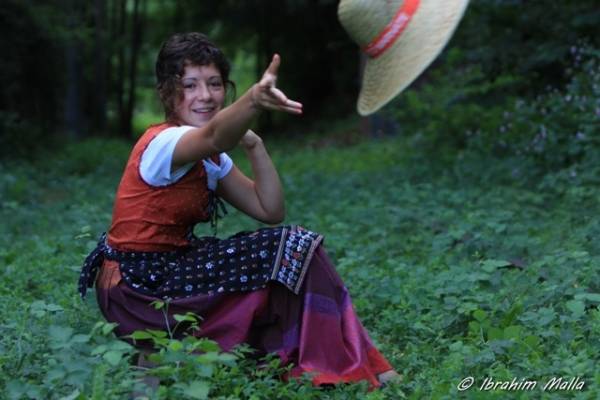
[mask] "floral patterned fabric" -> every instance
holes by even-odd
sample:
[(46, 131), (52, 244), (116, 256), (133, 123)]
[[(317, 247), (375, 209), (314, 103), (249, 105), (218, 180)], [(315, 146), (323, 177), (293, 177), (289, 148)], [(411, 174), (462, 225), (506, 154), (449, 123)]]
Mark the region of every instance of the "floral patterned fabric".
[(252, 232), (242, 232), (226, 239), (220, 239), (213, 237), (191, 237), (190, 246), (180, 251), (164, 252), (127, 252), (114, 250), (106, 242), (105, 234), (101, 238), (98, 245), (85, 261), (80, 275), (79, 290), (81, 295), (85, 297), (87, 287), (92, 287), (98, 270), (105, 258), (118, 261), (122, 278), (134, 291), (154, 297), (175, 299), (189, 297), (199, 294), (206, 294), (253, 291), (264, 288), (269, 281), (278, 281), (297, 294), (300, 288), (314, 252), (323, 239), (321, 235), (298, 226), (282, 226), (284, 227), (265, 228)]

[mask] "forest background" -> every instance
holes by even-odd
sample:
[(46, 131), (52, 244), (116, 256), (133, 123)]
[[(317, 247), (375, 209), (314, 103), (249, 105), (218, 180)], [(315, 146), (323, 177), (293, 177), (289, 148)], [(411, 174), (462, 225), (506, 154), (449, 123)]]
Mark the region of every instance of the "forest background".
[[(543, 383), (553, 377), (585, 379), (584, 389), (518, 393), (523, 398), (598, 398), (600, 351), (599, 221), (600, 143), (600, 9), (596, 1), (473, 0), (448, 47), (416, 82), (375, 116), (360, 119), (354, 111), (359, 82), (359, 52), (337, 22), (335, 0), (230, 1), (106, 0), (6, 0), (0, 8), (0, 43), (5, 55), (0, 63), (0, 258), (2, 317), (0, 321), (0, 386), (9, 398), (127, 398), (138, 372), (129, 362), (136, 351), (113, 338), (91, 298), (82, 303), (74, 290), (79, 263), (109, 222), (114, 192), (131, 144), (147, 125), (163, 118), (154, 88), (153, 62), (161, 42), (172, 33), (193, 30), (207, 33), (229, 55), (239, 96), (260, 76), (274, 51), (282, 55), (280, 86), (306, 106), (303, 118), (264, 113), (256, 127), (264, 135), (285, 183), (289, 213), (286, 223), (300, 223), (325, 234), (327, 246), (353, 296), (355, 307), (375, 341), (405, 378), (403, 383), (367, 395), (373, 398), (456, 398), (460, 380), (472, 375), (480, 385), (486, 375), (496, 380), (529, 379)], [(285, 383), (273, 378), (280, 372), (276, 360), (260, 371), (240, 353), (224, 355), (209, 342), (182, 343), (168, 338), (154, 337), (164, 357), (158, 360), (165, 378), (156, 398), (358, 398), (366, 395), (362, 385), (350, 385), (325, 392), (299, 382)], [(222, 235), (259, 226), (236, 215), (228, 219)], [(470, 398), (500, 397), (508, 393), (473, 389), (461, 393)], [(190, 362), (198, 345), (210, 355)], [(243, 156), (233, 153), (237, 163), (247, 169)]]

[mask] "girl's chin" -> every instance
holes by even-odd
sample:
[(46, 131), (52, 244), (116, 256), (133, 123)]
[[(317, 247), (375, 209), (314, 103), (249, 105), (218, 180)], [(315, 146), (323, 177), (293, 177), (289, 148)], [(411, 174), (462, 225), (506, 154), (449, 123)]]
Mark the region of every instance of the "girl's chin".
[(209, 115), (211, 116), (195, 116), (181, 121), (182, 126), (183, 125), (188, 125), (196, 127), (202, 127), (212, 119), (213, 115)]
[(210, 119), (203, 120), (205, 119), (201, 120), (195, 119), (191, 125), (192, 125), (199, 128), (207, 124), (209, 120)]

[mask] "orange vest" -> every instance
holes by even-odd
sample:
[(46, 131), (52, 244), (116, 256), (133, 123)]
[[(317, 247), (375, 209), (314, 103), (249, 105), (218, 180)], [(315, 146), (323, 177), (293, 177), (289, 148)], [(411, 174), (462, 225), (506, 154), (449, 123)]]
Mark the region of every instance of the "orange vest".
[(140, 170), (141, 157), (151, 140), (167, 128), (174, 125), (166, 123), (152, 125), (141, 137), (132, 150), (116, 194), (112, 222), (108, 235), (108, 244), (117, 250), (126, 251), (170, 251), (188, 245), (187, 235), (196, 223), (209, 220), (208, 208), (209, 198), (206, 172), (202, 161), (197, 162), (180, 180), (170, 185), (158, 187), (148, 185), (141, 177)]

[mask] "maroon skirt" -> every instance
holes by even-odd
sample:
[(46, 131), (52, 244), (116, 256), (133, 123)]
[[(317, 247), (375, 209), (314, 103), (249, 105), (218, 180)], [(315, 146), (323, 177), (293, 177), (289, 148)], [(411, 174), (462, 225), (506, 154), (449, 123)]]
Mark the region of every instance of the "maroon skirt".
[[(379, 386), (378, 375), (393, 368), (374, 346), (354, 310), (347, 290), (321, 245), (314, 253), (300, 291), (297, 295), (278, 282), (271, 282), (263, 289), (247, 292), (205, 294), (171, 300), (168, 307), (169, 327), (177, 325), (172, 315), (193, 312), (202, 318), (199, 331), (191, 331), (194, 335), (215, 340), (225, 352), (240, 344), (245, 343), (256, 349), (258, 354), (277, 353), (285, 365), (292, 363), (291, 376), (298, 376), (304, 373), (311, 373), (315, 385), (367, 380), (373, 388)], [(156, 310), (150, 303), (158, 299), (134, 291), (121, 278), (118, 262), (105, 259), (96, 282), (96, 290), (99, 307), (107, 320), (118, 324), (116, 333), (123, 337), (136, 331), (148, 329), (167, 330), (165, 318), (161, 310)]]

